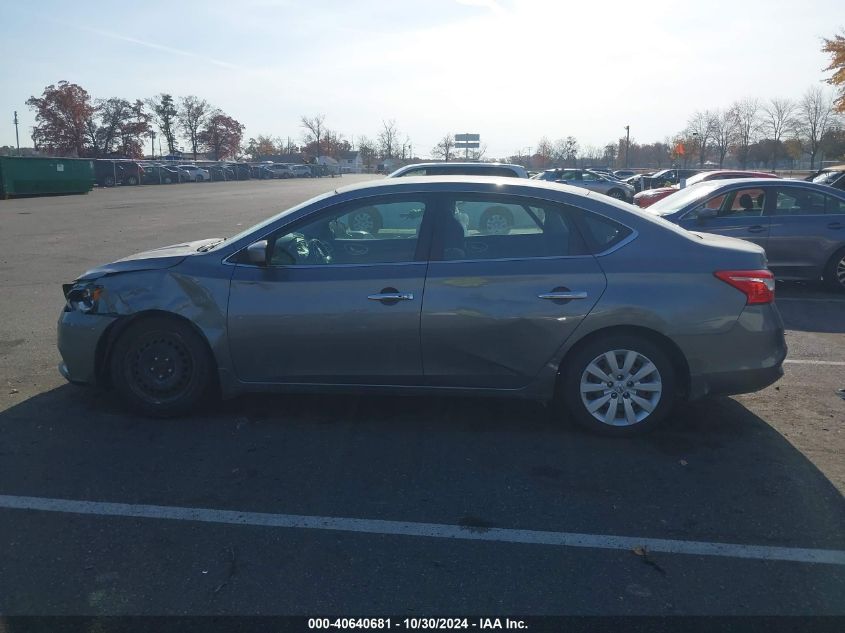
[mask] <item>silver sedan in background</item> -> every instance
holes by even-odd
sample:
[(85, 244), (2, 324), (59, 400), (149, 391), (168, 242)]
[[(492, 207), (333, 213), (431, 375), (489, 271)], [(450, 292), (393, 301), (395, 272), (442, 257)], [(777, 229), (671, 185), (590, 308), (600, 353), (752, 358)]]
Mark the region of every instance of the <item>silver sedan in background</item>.
[(634, 186), (618, 179), (587, 169), (579, 169), (557, 168), (543, 171), (535, 175), (531, 179), (560, 183), (583, 188), (610, 196), (619, 200), (631, 202), (636, 191)]
[[(760, 246), (727, 237), (689, 232), (659, 218), (582, 189), (523, 179), (461, 176), (393, 179), (348, 187), (313, 198), (231, 238), (183, 243), (139, 254), (89, 271), (64, 287), (65, 303), (57, 326), (62, 374), (72, 382), (111, 385), (131, 406), (155, 417), (193, 412), (214, 390), (226, 397), (257, 391), (384, 392), (518, 397), (562, 402), (576, 422), (604, 434), (627, 435), (649, 430), (664, 421), (677, 402), (715, 394), (741, 393), (760, 389), (780, 378), (786, 350), (782, 323), (774, 301), (774, 282)], [(490, 233), (461, 221), (468, 205), (505, 211), (516, 220), (510, 231)], [(367, 232), (352, 227), (349, 220), (366, 207), (396, 220)]]

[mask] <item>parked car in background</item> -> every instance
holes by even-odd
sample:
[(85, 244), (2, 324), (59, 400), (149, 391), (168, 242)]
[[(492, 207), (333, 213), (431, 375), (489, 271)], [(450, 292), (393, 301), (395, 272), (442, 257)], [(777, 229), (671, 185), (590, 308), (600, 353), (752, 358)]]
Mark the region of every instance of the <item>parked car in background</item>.
[(557, 168), (546, 170), (533, 177), (533, 179), (561, 183), (584, 188), (604, 194), (622, 201), (630, 202), (634, 195), (634, 188), (626, 183), (593, 171), (582, 169)]
[(179, 165), (178, 168), (186, 174), (191, 182), (202, 182), (211, 180), (211, 176), (208, 170), (192, 165)]
[(451, 161), (447, 162), (418, 163), (404, 166), (389, 174), (388, 178), (420, 176), (459, 175), (498, 176), (528, 178), (527, 170), (520, 165), (501, 163), (467, 162), (458, 162)]
[(95, 180), (98, 185), (108, 187), (115, 186), (116, 184), (129, 185), (137, 185), (143, 180), (143, 169), (139, 163), (135, 161), (120, 159), (96, 159), (94, 162)]
[(212, 181), (222, 181), (237, 180), (235, 170), (230, 166), (219, 163), (204, 164), (204, 166), (209, 172)]
[(845, 164), (823, 168), (807, 179), (814, 183), (827, 185), (838, 189), (845, 190)]
[(291, 170), (296, 177), (312, 177), (312, 172), (310, 166), (305, 164), (296, 164), (291, 166)]
[(168, 165), (145, 163), (143, 166), (143, 184), (172, 184), (187, 181), (187, 178), (184, 173), (174, 166)]
[(291, 168), (290, 164), (274, 163), (267, 166), (273, 173), (275, 178), (286, 179), (295, 177), (295, 174)]
[(636, 192), (657, 187), (667, 187), (675, 184), (679, 184), (682, 179), (687, 179), (700, 171), (696, 169), (685, 169), (672, 168), (660, 170), (652, 174), (643, 174), (633, 177), (629, 182), (634, 185)]
[(613, 171), (613, 175), (620, 179), (624, 180), (629, 177), (637, 175), (635, 171), (627, 169), (617, 170)]
[[(740, 178), (778, 178), (775, 174), (764, 172), (736, 170), (714, 170), (699, 173), (689, 177), (686, 181), (686, 186), (690, 186), (699, 182)], [(674, 193), (680, 189), (680, 183), (669, 187), (662, 187), (641, 191), (634, 196), (634, 203), (643, 208), (647, 207), (664, 198)]]
[(647, 210), (687, 229), (742, 238), (757, 244), (765, 249), (770, 267), (779, 279), (822, 280), (831, 288), (845, 291), (845, 193), (827, 186), (803, 181), (765, 178), (702, 182), (688, 187), (653, 204)]
[(270, 179), (274, 178), (274, 174), (268, 165), (260, 163), (254, 163), (250, 165), (250, 174), (251, 178), (256, 179)]
[[(664, 421), (679, 400), (755, 391), (779, 379), (786, 350), (783, 325), (774, 302), (774, 283), (761, 247), (725, 237), (687, 232), (617, 201), (576, 188), (525, 179), (464, 177), (394, 179), (343, 188), (306, 201), (233, 237), (184, 243), (140, 254), (89, 271), (64, 287), (65, 303), (57, 328), (62, 374), (71, 382), (110, 384), (133, 407), (154, 417), (193, 413), (215, 387), (226, 397), (252, 391), (372, 392), (521, 397), (563, 403), (577, 422), (596, 432), (622, 436), (646, 432)], [(518, 209), (526, 228), (506, 234), (467, 233), (459, 218), (463, 204)], [(362, 233), (350, 230), (348, 218), (362, 208), (375, 207), (386, 213), (393, 206), (415, 211), (406, 229)]]
[(233, 171), (235, 175), (235, 179), (240, 180), (247, 180), (251, 178), (251, 169), (249, 164), (243, 163), (229, 163), (228, 165)]

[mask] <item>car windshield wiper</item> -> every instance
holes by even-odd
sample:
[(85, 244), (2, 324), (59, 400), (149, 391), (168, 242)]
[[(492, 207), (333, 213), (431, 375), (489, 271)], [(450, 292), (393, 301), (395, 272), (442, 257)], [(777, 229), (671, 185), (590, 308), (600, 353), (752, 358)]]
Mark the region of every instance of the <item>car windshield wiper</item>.
[(201, 246), (196, 250), (199, 252), (205, 252), (215, 247), (226, 240), (226, 237), (205, 245)]

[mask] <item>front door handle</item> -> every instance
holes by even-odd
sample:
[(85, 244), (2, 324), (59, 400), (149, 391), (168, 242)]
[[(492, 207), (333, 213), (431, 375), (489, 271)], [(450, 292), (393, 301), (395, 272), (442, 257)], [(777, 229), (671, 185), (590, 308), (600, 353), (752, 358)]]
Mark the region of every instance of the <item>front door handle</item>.
[(748, 232), (755, 233), (760, 233), (765, 231), (766, 229), (767, 228), (761, 225), (754, 225), (747, 228)]
[(539, 294), (538, 298), (549, 300), (563, 301), (577, 299), (586, 299), (588, 296), (587, 292), (583, 291), (561, 291), (557, 292), (553, 291), (548, 293)]
[(367, 296), (368, 300), (387, 302), (392, 302), (413, 300), (415, 296), (411, 293), (401, 292), (385, 292), (381, 293), (373, 294)]

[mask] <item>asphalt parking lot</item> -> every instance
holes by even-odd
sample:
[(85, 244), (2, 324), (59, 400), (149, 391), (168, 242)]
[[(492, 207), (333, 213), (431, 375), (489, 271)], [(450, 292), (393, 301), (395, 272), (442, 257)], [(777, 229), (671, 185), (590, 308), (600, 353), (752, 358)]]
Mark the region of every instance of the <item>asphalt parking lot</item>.
[(167, 243), (233, 234), (268, 215), (323, 191), (372, 177), (347, 175), (340, 179), (241, 182), (100, 190), (81, 196), (0, 201), (0, 546), (0, 614), (297, 614), (320, 615), (600, 614), (845, 615), (845, 400), (836, 392), (845, 388), (845, 295), (833, 295), (812, 284), (778, 284), (778, 303), (787, 324), (790, 350), (784, 379), (758, 394), (707, 400), (678, 408), (669, 427), (648, 437), (622, 441), (593, 437), (555, 419), (545, 407), (523, 402), (436, 398), (282, 396), (246, 397), (214, 406), (212, 412), (186, 419), (157, 421), (129, 415), (108, 393), (66, 384), (56, 370), (55, 324), (63, 303), (60, 286), (94, 265)]

